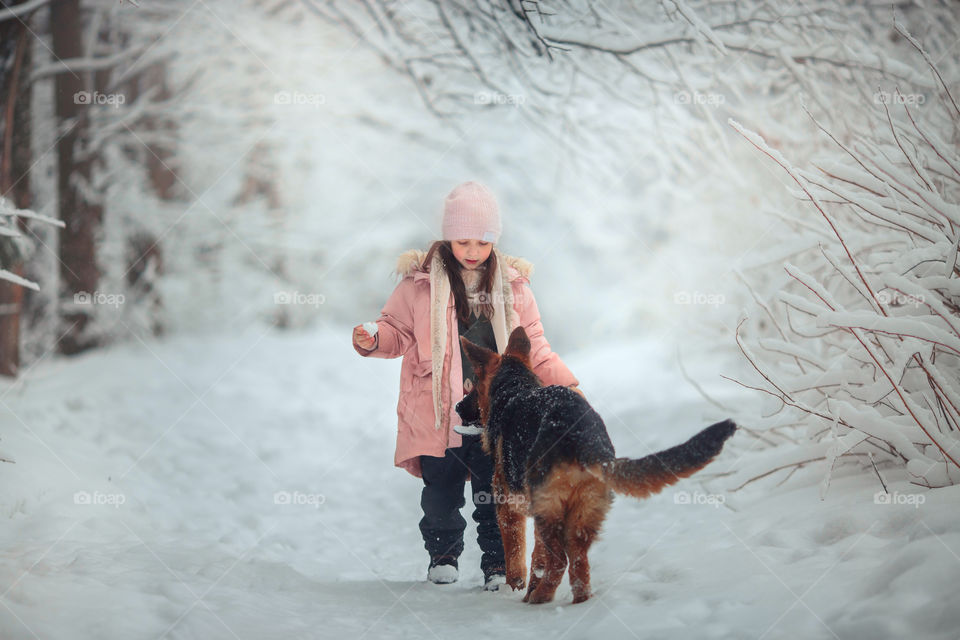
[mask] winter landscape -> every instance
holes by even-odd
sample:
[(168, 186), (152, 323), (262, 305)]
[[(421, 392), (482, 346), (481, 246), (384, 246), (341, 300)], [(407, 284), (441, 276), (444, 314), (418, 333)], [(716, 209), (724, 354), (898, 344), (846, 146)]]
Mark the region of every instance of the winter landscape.
[[(960, 105), (960, 10), (954, 2), (651, 2), (387, 0), (0, 0), (0, 556), (0, 638), (872, 638), (960, 639)], [(530, 280), (547, 337), (603, 420), (619, 456), (642, 457), (681, 442), (709, 424), (730, 417), (741, 427), (714, 463), (643, 502), (619, 495), (590, 554), (593, 598), (575, 605), (566, 578), (549, 604), (530, 605), (509, 588), (486, 592), (470, 509), (458, 582), (431, 584), (418, 522), (422, 481), (394, 466), (401, 359), (361, 358), (351, 343), (352, 327), (375, 320), (398, 281), (394, 270), (401, 252), (439, 240), (443, 196), (464, 180), (479, 180), (496, 191), (504, 223), (498, 249), (535, 265)]]

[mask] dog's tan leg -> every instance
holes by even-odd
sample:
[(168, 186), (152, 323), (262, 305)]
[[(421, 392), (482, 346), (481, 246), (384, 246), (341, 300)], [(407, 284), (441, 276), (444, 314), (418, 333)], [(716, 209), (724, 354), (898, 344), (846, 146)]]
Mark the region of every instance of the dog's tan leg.
[(611, 495), (603, 484), (591, 478), (581, 483), (573, 493), (575, 497), (568, 505), (568, 510), (565, 515), (565, 546), (570, 561), (569, 578), (573, 595), (573, 603), (583, 602), (590, 597), (590, 570), (588, 556), (588, 551), (598, 535), (603, 522), (612, 503)]
[(585, 601), (590, 597), (590, 570), (588, 556), (588, 552), (598, 533), (599, 527), (584, 526), (573, 532), (568, 532), (567, 553), (570, 559), (569, 572), (569, 578), (573, 595), (573, 604)]
[(503, 542), (505, 555), (506, 583), (514, 590), (523, 589), (525, 585), (526, 573), (525, 555), (526, 551), (525, 534), (525, 515), (510, 504), (497, 504), (497, 516)]
[(528, 602), (531, 594), (537, 587), (545, 573), (547, 562), (546, 548), (540, 536), (536, 534), (535, 539), (535, 544), (531, 561), (531, 570), (528, 589), (526, 594), (523, 599), (523, 602)]
[(526, 577), (525, 555), (526, 551), (525, 533), (526, 525), (526, 512), (524, 508), (523, 497), (511, 493), (500, 471), (496, 469), (493, 480), (494, 495), (496, 500), (496, 511), (498, 523), (504, 548), (505, 557), (506, 583), (514, 590), (524, 589)]
[(549, 602), (553, 599), (555, 592), (561, 581), (567, 565), (567, 558), (564, 546), (563, 521), (558, 519), (547, 519), (538, 515), (535, 520), (538, 541), (542, 540), (544, 549), (545, 569), (538, 585), (528, 596), (527, 602), (534, 604)]
[(563, 525), (561, 520), (548, 520), (541, 517), (535, 519), (538, 543), (542, 546), (542, 556), (544, 563), (543, 574), (535, 588), (528, 595), (527, 602), (534, 604), (549, 602), (553, 599), (555, 592), (561, 581), (567, 564), (567, 558), (564, 546)]
[(571, 487), (570, 474), (575, 468), (567, 465), (553, 469), (547, 479), (531, 492), (530, 514), (534, 516), (536, 541), (534, 552), (534, 562), (538, 570), (536, 578), (538, 584), (532, 585), (524, 601), (531, 603), (542, 603), (551, 601), (556, 589), (562, 579), (567, 562), (567, 557), (565, 549), (564, 528), (565, 503), (569, 500)]

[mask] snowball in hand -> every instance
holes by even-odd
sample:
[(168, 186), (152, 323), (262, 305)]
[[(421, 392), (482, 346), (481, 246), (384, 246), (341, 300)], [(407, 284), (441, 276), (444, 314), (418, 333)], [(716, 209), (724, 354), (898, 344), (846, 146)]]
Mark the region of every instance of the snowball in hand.
[(370, 321), (372, 322), (366, 322), (362, 325), (364, 329), (371, 337), (376, 335), (378, 330), (378, 326), (376, 322)]

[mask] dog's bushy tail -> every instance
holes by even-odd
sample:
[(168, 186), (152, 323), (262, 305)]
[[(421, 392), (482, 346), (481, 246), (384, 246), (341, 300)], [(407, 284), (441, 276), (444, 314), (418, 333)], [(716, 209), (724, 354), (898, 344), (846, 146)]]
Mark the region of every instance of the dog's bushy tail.
[(736, 430), (736, 424), (731, 420), (726, 420), (707, 427), (684, 443), (639, 459), (617, 458), (602, 465), (604, 478), (609, 488), (616, 492), (642, 499), (654, 494), (703, 468), (720, 452), (725, 442)]

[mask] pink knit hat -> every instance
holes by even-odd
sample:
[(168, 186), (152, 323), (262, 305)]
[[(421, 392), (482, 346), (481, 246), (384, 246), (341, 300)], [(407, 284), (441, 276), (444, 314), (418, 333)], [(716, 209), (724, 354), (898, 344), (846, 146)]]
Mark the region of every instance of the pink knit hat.
[(456, 186), (445, 199), (442, 223), (442, 240), (474, 239), (493, 243), (497, 242), (502, 230), (498, 204), (492, 192), (485, 186), (477, 182), (469, 181)]

